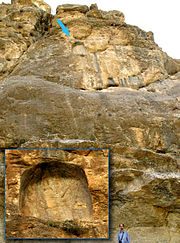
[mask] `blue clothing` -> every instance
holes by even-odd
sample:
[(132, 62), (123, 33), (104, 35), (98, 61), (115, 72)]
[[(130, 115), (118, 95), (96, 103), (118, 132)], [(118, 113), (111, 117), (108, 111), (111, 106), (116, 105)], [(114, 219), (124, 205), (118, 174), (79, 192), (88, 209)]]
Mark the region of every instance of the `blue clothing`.
[[(122, 243), (130, 243), (130, 239), (127, 231), (125, 229), (122, 233), (121, 231), (119, 232), (118, 233), (118, 243), (119, 243), (119, 242), (121, 239), (122, 237)], [(123, 237), (122, 235), (123, 233)]]

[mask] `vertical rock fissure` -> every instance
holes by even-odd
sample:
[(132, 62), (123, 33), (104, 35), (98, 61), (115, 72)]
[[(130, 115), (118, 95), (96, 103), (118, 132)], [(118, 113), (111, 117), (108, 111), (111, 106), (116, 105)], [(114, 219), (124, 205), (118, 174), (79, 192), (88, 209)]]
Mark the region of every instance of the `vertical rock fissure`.
[(97, 55), (98, 54), (94, 53), (94, 63), (96, 75), (98, 82), (97, 83), (97, 87), (95, 88), (100, 89), (98, 88), (102, 87), (103, 82), (101, 76), (101, 72), (98, 61)]

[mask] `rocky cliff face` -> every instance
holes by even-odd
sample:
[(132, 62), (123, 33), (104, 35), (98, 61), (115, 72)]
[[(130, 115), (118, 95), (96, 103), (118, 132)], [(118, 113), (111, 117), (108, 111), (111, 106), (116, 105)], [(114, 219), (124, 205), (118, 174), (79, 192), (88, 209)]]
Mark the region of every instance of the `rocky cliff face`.
[[(179, 209), (180, 205), (180, 175), (179, 170), (180, 156), (180, 64), (178, 60), (174, 60), (161, 50), (153, 39), (153, 34), (126, 24), (123, 13), (116, 11), (105, 12), (98, 10), (96, 4), (90, 7), (75, 5), (62, 5), (57, 8), (57, 14), (53, 16), (34, 6), (6, 5), (2, 4), (0, 8), (1, 14), (0, 30), (1, 72), (0, 95), (0, 149), (10, 148), (110, 148), (110, 242), (116, 241), (119, 223), (125, 223), (133, 243), (150, 242), (167, 243), (178, 243), (180, 235)], [(71, 37), (65, 36), (57, 23), (58, 18), (68, 27)], [(3, 171), (1, 181), (1, 192), (3, 196)], [(3, 170), (3, 152), (2, 154), (1, 171)], [(33, 192), (33, 187), (29, 186), (29, 192)], [(99, 169), (103, 166), (99, 163)]]
[[(108, 150), (6, 150), (6, 217), (6, 238), (43, 238), (78, 238), (108, 238)], [(51, 226), (53, 222), (56, 226), (56, 232), (51, 232), (51, 227), (44, 232), (38, 225), (38, 220), (41, 220), (45, 227)], [(32, 232), (28, 230), (26, 226), (28, 220), (34, 220)], [(25, 225), (19, 225), (15, 228), (11, 227), (17, 224), (19, 220), (26, 221)], [(74, 232), (71, 224), (75, 227)], [(16, 208), (16, 215), (13, 214)]]

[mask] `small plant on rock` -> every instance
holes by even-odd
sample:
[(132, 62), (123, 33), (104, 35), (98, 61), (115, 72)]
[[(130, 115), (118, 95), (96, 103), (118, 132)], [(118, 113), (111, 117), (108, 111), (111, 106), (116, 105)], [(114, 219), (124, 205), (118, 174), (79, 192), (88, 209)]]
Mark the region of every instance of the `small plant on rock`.
[(52, 221), (50, 221), (49, 223), (48, 221), (48, 226), (53, 227), (57, 227), (56, 223)]

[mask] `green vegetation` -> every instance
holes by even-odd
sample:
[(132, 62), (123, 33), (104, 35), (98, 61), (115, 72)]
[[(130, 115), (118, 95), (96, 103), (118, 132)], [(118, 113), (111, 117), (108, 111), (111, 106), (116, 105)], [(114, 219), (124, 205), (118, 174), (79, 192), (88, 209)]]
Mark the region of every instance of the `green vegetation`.
[(48, 226), (53, 227), (57, 227), (57, 224), (55, 222), (51, 221), (49, 223), (48, 221)]

